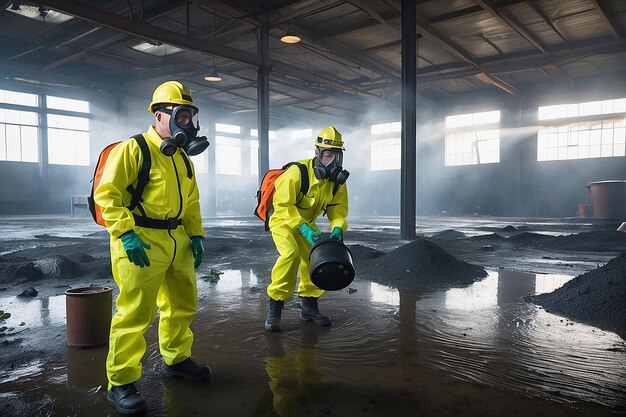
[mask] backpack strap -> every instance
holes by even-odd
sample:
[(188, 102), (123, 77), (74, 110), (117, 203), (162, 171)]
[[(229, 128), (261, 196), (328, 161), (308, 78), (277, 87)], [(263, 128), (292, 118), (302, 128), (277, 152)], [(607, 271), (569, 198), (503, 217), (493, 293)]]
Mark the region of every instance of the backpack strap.
[(138, 143), (141, 150), (143, 158), (143, 162), (138, 175), (137, 186), (133, 189), (132, 184), (127, 187), (127, 191), (129, 191), (131, 195), (131, 201), (128, 209), (131, 211), (138, 207), (144, 217), (146, 214), (140, 203), (143, 201), (142, 196), (144, 190), (149, 180), (149, 175), (151, 164), (151, 158), (148, 146), (143, 134), (138, 134), (131, 137)]
[(183, 159), (186, 166), (187, 172), (187, 176), (190, 180), (192, 178), (193, 174), (192, 167), (191, 169), (191, 164), (187, 156), (184, 152), (182, 152), (180, 153)]
[(283, 166), (282, 169), (286, 170), (288, 168), (293, 165), (297, 165), (299, 167), (301, 176), (301, 182), (300, 191), (303, 197), (308, 193), (309, 187), (309, 182), (308, 171), (307, 166), (297, 161), (295, 162), (291, 162)]
[[(285, 164), (281, 169), (286, 170), (293, 165), (297, 165), (300, 171), (301, 182), (300, 187), (300, 192), (302, 195), (296, 203), (296, 206), (302, 198), (308, 193), (309, 187), (309, 182), (308, 171), (307, 166), (297, 161)], [(269, 223), (271, 215), (274, 211), (272, 202), (270, 204), (266, 215), (265, 224), (265, 231), (269, 231)]]
[(303, 198), (308, 192), (309, 188), (309, 180), (308, 171), (306, 165), (302, 164), (303, 163), (296, 162), (295, 164), (299, 167), (301, 175), (301, 186), (300, 190), (302, 194)]

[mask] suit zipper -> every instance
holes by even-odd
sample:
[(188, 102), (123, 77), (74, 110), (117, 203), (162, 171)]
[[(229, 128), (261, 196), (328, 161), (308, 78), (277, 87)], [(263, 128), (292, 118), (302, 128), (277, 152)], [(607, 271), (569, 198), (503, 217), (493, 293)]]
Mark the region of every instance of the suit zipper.
[[(178, 214), (174, 217), (179, 218), (182, 212), (182, 193), (179, 176), (175, 161), (173, 155), (171, 158), (173, 164), (174, 170), (176, 177), (180, 204)], [(174, 250), (172, 259), (171, 263), (172, 265), (176, 257), (177, 249), (177, 241), (173, 236), (170, 229), (168, 229), (168, 233), (174, 242)]]

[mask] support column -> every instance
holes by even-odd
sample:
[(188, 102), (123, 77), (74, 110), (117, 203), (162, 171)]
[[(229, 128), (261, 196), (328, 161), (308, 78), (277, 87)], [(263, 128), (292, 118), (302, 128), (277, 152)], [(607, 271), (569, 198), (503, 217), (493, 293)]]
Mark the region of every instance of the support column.
[(47, 110), (46, 94), (39, 94), (39, 111), (38, 115), (39, 121), (40, 139), (38, 145), (39, 162), (38, 166), (39, 170), (38, 199), (39, 203), (36, 208), (39, 214), (45, 213), (49, 213), (50, 209), (49, 180), (48, 137)]
[(269, 63), (269, 27), (268, 18), (266, 14), (263, 24), (259, 27), (258, 48), (259, 54), (261, 58), (261, 64), (258, 69), (257, 78), (258, 124), (258, 139), (259, 143), (258, 156), (258, 170), (259, 168), (258, 178), (259, 184), (263, 177), (263, 174), (269, 170), (269, 74), (271, 70)]
[(416, 65), (416, 9), (414, 0), (402, 0), (401, 6), (402, 22), (402, 75), (401, 79), (402, 87), (402, 113), (401, 152), (401, 206), (400, 221), (401, 239), (415, 239), (416, 213), (416, 104), (417, 88)]
[(207, 163), (208, 178), (207, 195), (205, 199), (206, 205), (206, 212), (208, 216), (212, 217), (216, 215), (216, 203), (217, 199), (216, 192), (216, 179), (217, 175), (216, 156), (216, 138), (215, 123), (214, 121), (208, 125), (207, 133), (209, 138), (213, 141), (207, 150), (208, 165)]

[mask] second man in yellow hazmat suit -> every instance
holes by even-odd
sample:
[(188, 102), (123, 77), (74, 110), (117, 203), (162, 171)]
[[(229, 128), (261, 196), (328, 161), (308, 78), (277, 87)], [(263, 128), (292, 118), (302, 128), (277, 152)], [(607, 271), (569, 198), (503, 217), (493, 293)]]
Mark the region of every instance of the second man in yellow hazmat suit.
[(269, 310), (265, 325), (266, 331), (280, 331), (281, 312), (284, 306), (284, 301), (292, 298), (296, 285), (298, 270), (300, 274), (298, 293), (302, 300), (301, 319), (322, 326), (329, 326), (331, 322), (330, 318), (320, 313), (318, 307), (318, 299), (324, 292), (310, 281), (308, 252), (320, 235), (315, 220), (326, 211), (330, 222), (331, 238), (343, 240), (343, 232), (347, 229), (348, 199), (347, 189), (345, 183), (350, 174), (342, 168), (344, 145), (341, 134), (331, 125), (321, 131), (315, 141), (315, 158), (298, 161), (306, 166), (309, 178), (309, 189), (306, 195), (300, 194), (301, 172), (294, 164), (275, 180), (275, 191), (272, 202), (274, 210), (270, 218), (269, 227), (279, 255), (271, 274), (271, 282), (267, 289), (270, 300)]
[(197, 364), (191, 357), (193, 335), (190, 326), (197, 309), (197, 289), (195, 270), (202, 260), (204, 235), (199, 202), (199, 193), (193, 166), (188, 156), (202, 152), (209, 145), (205, 137), (198, 137), (197, 109), (187, 88), (177, 81), (169, 81), (156, 88), (148, 110), (155, 115), (155, 125), (143, 134), (150, 157), (149, 180), (140, 196), (134, 195), (144, 156), (139, 140), (129, 139), (119, 144), (111, 152), (93, 198), (100, 207), (109, 233), (113, 277), (120, 290), (116, 303), (117, 311), (112, 320), (108, 355), (106, 363), (108, 386), (107, 400), (120, 412), (127, 414), (143, 412), (147, 404), (133, 384), (141, 377), (142, 368), (141, 361), (146, 349), (146, 343), (143, 335), (154, 320), (159, 308), (160, 314), (158, 331), (160, 352), (163, 358), (160, 370), (163, 376), (202, 381), (210, 379), (211, 370), (208, 366)]

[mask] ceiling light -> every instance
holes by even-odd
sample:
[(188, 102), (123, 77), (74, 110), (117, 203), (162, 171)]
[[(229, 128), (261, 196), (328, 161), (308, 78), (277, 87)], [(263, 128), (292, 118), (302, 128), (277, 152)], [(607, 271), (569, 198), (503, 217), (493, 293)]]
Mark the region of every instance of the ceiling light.
[(301, 38), (294, 33), (290, 28), (285, 34), (285, 35), (280, 38), (281, 41), (288, 44), (293, 44), (301, 42)]
[(158, 42), (149, 41), (145, 41), (131, 47), (134, 50), (152, 55), (162, 57), (171, 55), (182, 51), (183, 49), (167, 44), (162, 43)]
[(208, 73), (205, 77), (204, 75), (204, 80), (214, 82), (222, 81), (222, 78), (218, 73), (215, 66), (211, 66)]
[(73, 19), (72, 16), (55, 11), (32, 5), (20, 4), (22, 2), (13, 2), (11, 7), (8, 7), (6, 10), (13, 13), (21, 15), (28, 18), (51, 24), (59, 24)]

